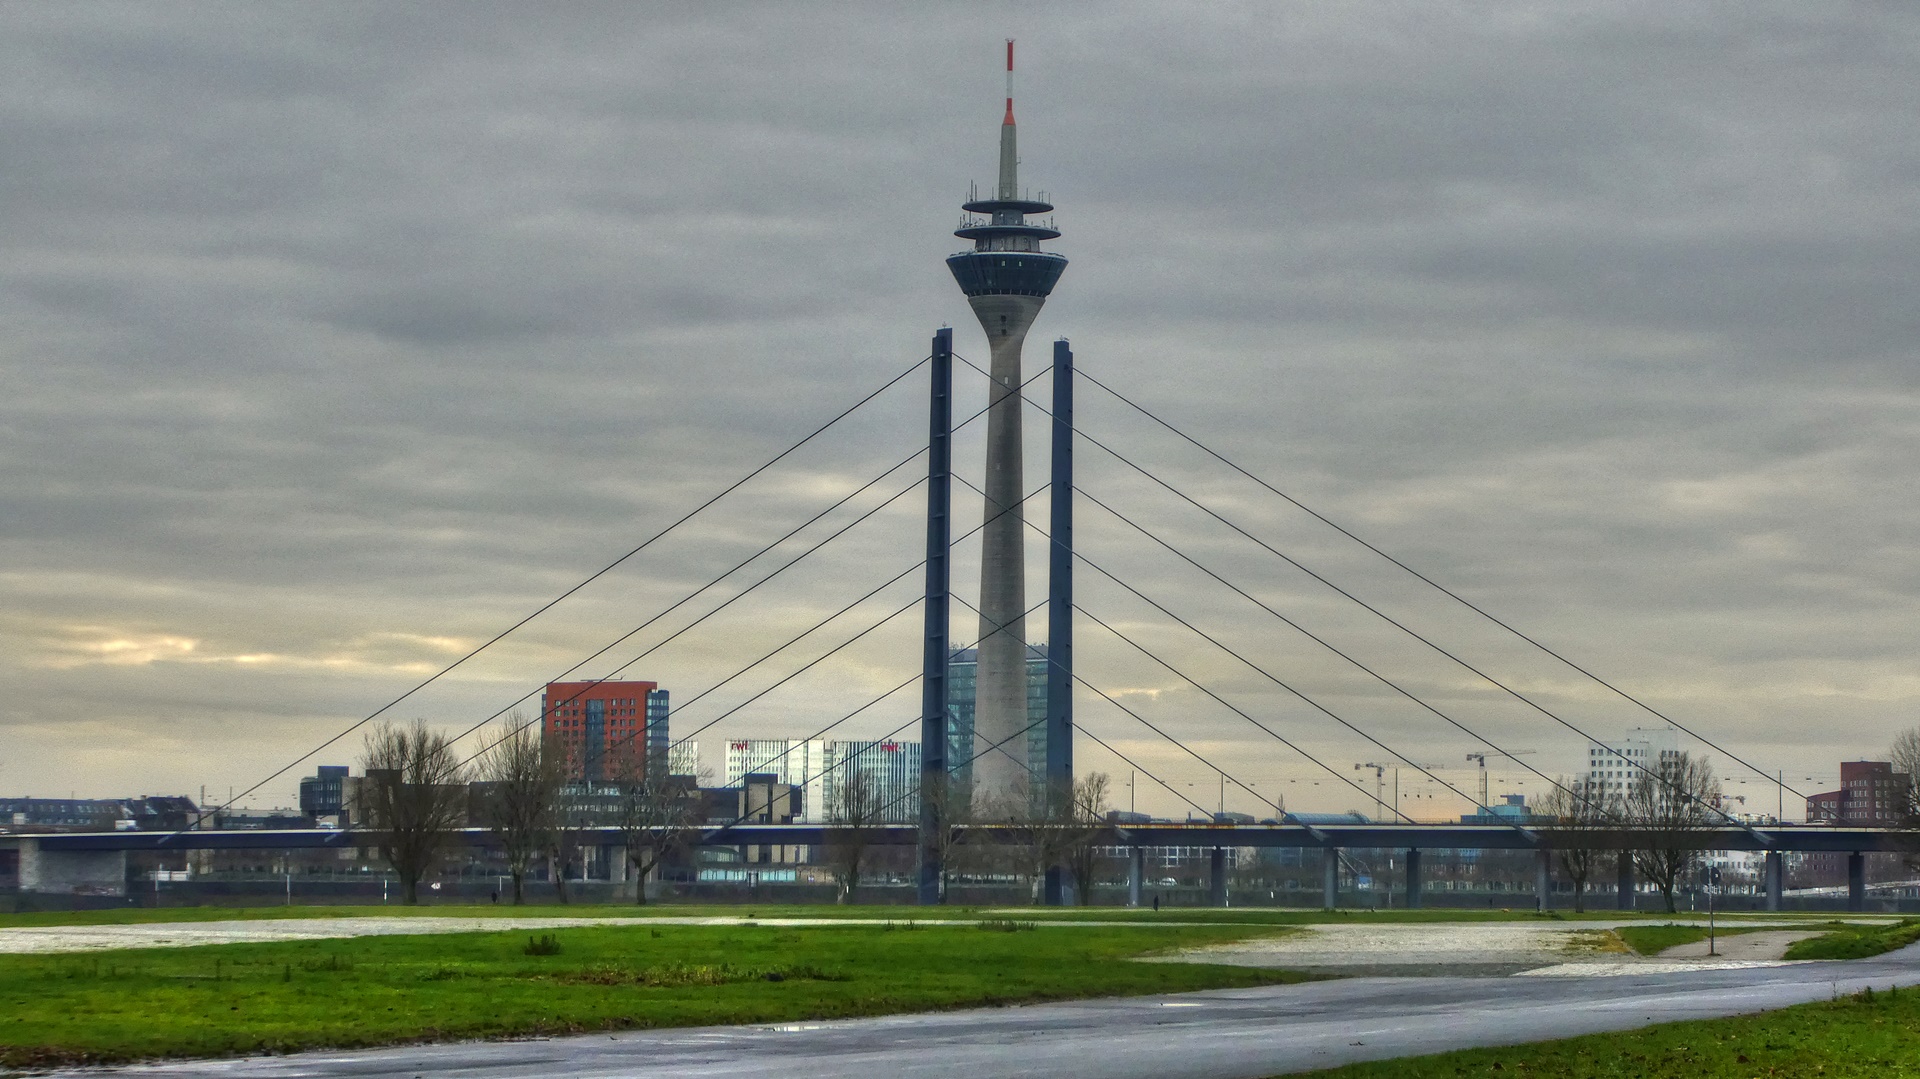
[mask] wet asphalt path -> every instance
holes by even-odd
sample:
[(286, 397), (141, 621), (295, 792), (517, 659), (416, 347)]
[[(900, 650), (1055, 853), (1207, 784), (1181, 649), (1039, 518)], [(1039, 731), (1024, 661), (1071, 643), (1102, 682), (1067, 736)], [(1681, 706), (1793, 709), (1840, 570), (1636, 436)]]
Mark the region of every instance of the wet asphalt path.
[(468, 1043), (65, 1072), (60, 1075), (352, 1079), (549, 1079), (557, 1077), (756, 1077), (775, 1074), (833, 1077), (903, 1076), (918, 1079), (1006, 1079), (1037, 1074), (1110, 1079), (1248, 1079), (1349, 1062), (1548, 1039), (1681, 1020), (1756, 1012), (1890, 985), (1920, 986), (1920, 945), (1871, 960), (1600, 977), (1482, 977), (1362, 978), (1287, 986), (786, 1025), (680, 1029), (514, 1042)]

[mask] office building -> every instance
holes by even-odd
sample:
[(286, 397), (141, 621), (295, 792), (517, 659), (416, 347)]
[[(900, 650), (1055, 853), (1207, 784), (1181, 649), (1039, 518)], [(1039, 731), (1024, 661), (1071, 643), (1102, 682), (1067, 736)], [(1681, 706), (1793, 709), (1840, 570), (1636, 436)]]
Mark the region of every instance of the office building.
[(550, 682), (542, 696), (541, 729), (549, 744), (558, 746), (566, 757), (566, 776), (586, 783), (642, 777), (657, 769), (664, 775), (668, 762), (668, 693), (649, 681)]
[(1819, 822), (1858, 827), (1902, 827), (1911, 811), (1912, 777), (1906, 773), (1895, 772), (1891, 763), (1883, 761), (1841, 762), (1841, 785), (1839, 790), (1810, 796), (1806, 799), (1806, 818), (1809, 823)]

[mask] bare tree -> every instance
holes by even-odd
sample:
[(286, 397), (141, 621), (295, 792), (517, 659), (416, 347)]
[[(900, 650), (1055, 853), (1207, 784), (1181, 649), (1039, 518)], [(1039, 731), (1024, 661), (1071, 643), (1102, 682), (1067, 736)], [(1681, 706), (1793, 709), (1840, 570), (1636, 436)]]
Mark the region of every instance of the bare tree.
[(1660, 889), (1668, 913), (1676, 912), (1675, 888), (1701, 854), (1701, 832), (1710, 827), (1719, 816), (1715, 809), (1720, 799), (1720, 787), (1709, 761), (1681, 753), (1648, 766), (1650, 774), (1643, 774), (1630, 785), (1624, 804), (1625, 821), (1646, 835), (1646, 846), (1633, 852), (1634, 869)]
[(965, 842), (968, 827), (975, 821), (973, 799), (966, 785), (956, 777), (950, 775), (921, 786), (918, 796), (925, 802), (930, 802), (938, 826), (929, 833), (923, 833), (921, 840), (932, 848), (931, 854), (940, 868), (938, 885), (939, 903), (946, 903), (951, 882), (968, 871), (975, 849)]
[(1895, 738), (1888, 754), (1897, 783), (1903, 775), (1906, 786), (1896, 791), (1900, 798), (1898, 810), (1900, 826), (1905, 834), (1902, 838), (1903, 860), (1909, 869), (1920, 869), (1920, 726), (1903, 732)]
[(882, 792), (869, 771), (862, 767), (856, 755), (840, 762), (840, 774), (835, 793), (828, 808), (830, 824), (825, 837), (826, 857), (838, 887), (837, 902), (844, 904), (850, 902), (859, 883), (862, 869), (871, 841), (870, 825), (879, 824), (884, 807)]
[(1609, 846), (1601, 831), (1619, 823), (1621, 809), (1617, 799), (1609, 800), (1590, 781), (1563, 776), (1535, 806), (1536, 815), (1545, 819), (1541, 829), (1566, 878), (1573, 886), (1576, 913), (1584, 913), (1585, 895), (1590, 881), (1601, 868)]
[(546, 744), (541, 734), (514, 712), (478, 764), (482, 789), (479, 804), (482, 819), (503, 851), (512, 883), (511, 902), (516, 905), (524, 903), (524, 880), (534, 860), (551, 848), (557, 794), (564, 764), (561, 754)]
[(468, 799), (464, 771), (451, 746), (452, 740), (443, 733), (430, 730), (422, 719), (407, 725), (384, 724), (367, 734), (363, 762), (362, 803), (368, 825), (380, 834), (379, 852), (400, 879), (403, 904), (418, 903), (418, 884), (447, 848), (455, 830), (464, 824)]
[(1097, 867), (1099, 863), (1098, 849), (1110, 836), (1106, 820), (1110, 779), (1106, 773), (1096, 772), (1082, 776), (1075, 782), (1069, 820), (1071, 832), (1064, 846), (1064, 862), (1074, 881), (1077, 905), (1090, 905)]
[(635, 902), (641, 906), (647, 902), (646, 881), (657, 869), (695, 848), (705, 824), (704, 807), (695, 776), (667, 775), (664, 768), (655, 768), (627, 776), (620, 784), (620, 800), (616, 820), (635, 879)]

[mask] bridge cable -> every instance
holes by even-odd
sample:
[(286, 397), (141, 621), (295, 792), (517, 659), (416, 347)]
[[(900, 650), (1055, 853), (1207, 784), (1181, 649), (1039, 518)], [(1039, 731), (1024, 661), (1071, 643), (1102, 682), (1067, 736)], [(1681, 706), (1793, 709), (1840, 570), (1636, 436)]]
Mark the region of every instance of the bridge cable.
[[(1457, 593), (1258, 476), (1136, 402), (1083, 371), (1075, 371), (1107, 393), (1248, 479), (1476, 614), (1660, 720), (1678, 729), (1764, 778), (1772, 778), (1765, 772), (1713, 740), (1697, 732)], [(1806, 796), (1780, 779), (1775, 783), (1800, 797)]]
[[(749, 482), (930, 361), (931, 356), (922, 358), (865, 395), (794, 443), (614, 560), (589, 575), (448, 665), (301, 755), (216, 808), (213, 812), (220, 812), (396, 706), (628, 560), (696, 515)], [(202, 809), (185, 831), (198, 826), (209, 815)]]
[[(574, 703), (594, 686), (610, 680), (617, 674), (735, 602), (842, 535), (886, 506), (919, 486), (922, 481), (917, 479), (914, 483), (890, 497), (879, 505), (867, 510), (849, 524), (816, 543), (780, 567), (644, 651), (628, 660), (612, 674), (596, 679), (587, 680), (581, 688), (563, 700), (548, 706), (548, 710)], [(574, 664), (558, 677), (564, 677), (586, 663), (598, 658), (635, 634), (643, 630), (673, 610), (694, 598), (762, 555), (774, 549), (797, 533), (848, 502), (886, 477), (912, 461), (926, 450), (921, 447), (837, 502), (823, 510), (702, 586), (586, 658)], [(454, 741), (463, 739), (530, 698), (539, 690), (535, 689), (455, 736)], [(463, 760), (462, 765), (469, 763), (498, 746), (506, 737), (510, 737), (542, 720), (522, 724), (503, 734), (502, 738)], [(950, 429), (958, 432), (991, 410), (989, 405), (977, 411)], [(1023, 388), (1045, 374), (1044, 369), (1025, 381)], [(671, 744), (668, 749), (676, 748), (688, 739), (683, 738)], [(679, 710), (679, 705), (669, 710), (668, 717)], [(923, 564), (925, 560), (904, 572), (909, 573)], [(691, 700), (682, 703), (691, 704)]]
[[(1309, 705), (1415, 769), (1460, 792), (1404, 755), (1328, 709), (1292, 686), (1276, 677), (1139, 591), (1078, 551), (1072, 551), (1074, 557), (1246, 665)], [(1304, 758), (1373, 801), (1379, 800), (1352, 779), (1237, 707), (1103, 621), (1076, 603), (1075, 608), (1182, 679), (1242, 717)], [(1396, 814), (1412, 821), (1395, 807)], [(961, 482), (972, 488), (971, 483), (961, 477)], [(1468, 797), (1470, 803), (1480, 805), (1476, 799)], [(1039, 526), (1027, 523), (1037, 531)], [(1256, 792), (1248, 790), (1257, 797), (1262, 797)]]
[[(1078, 427), (1072, 426), (1077, 435), (1201, 511), (1332, 590), (1529, 707), (1597, 745), (1605, 745), (1581, 728), (1508, 686), (1436, 643), (1249, 532)], [(1690, 792), (1682, 791), (1672, 779), (1641, 764), (1613, 747), (1605, 747), (1612, 756), (1646, 774), (1649, 778), (1689, 799), (1693, 797)], [(1738, 820), (1718, 807), (1708, 804), (1708, 808), (1735, 825), (1757, 835), (1752, 825)], [(1048, 416), (1050, 410), (1022, 394), (1023, 399)], [(1543, 775), (1532, 767), (1516, 761), (1528, 770)]]

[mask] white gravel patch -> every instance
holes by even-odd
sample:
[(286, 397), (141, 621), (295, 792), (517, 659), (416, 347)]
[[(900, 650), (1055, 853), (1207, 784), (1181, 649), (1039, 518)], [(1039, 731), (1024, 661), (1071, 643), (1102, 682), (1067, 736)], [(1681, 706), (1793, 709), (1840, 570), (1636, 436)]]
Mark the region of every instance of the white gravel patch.
[(634, 924), (639, 918), (547, 917), (462, 918), (425, 916), (421, 917), (362, 917), (216, 921), (209, 922), (47, 927), (17, 927), (0, 929), (0, 953), (23, 954), (91, 951), (111, 949), (193, 946), (384, 935), (405, 935), (546, 929), (605, 924)]
[(1677, 973), (1693, 971), (1749, 969), (1795, 965), (1785, 960), (1747, 960), (1712, 958), (1673, 960), (1652, 958), (1565, 963), (1519, 972), (1515, 976), (1552, 977), (1598, 977), (1651, 974)]
[(1280, 967), (1350, 967), (1427, 965), (1449, 966), (1547, 964), (1565, 961), (1570, 955), (1597, 951), (1603, 928), (1589, 924), (1551, 925), (1536, 923), (1386, 923), (1370, 925), (1332, 924), (1305, 926), (1299, 932), (1273, 938), (1249, 940), (1188, 950), (1167, 958), (1177, 961)]

